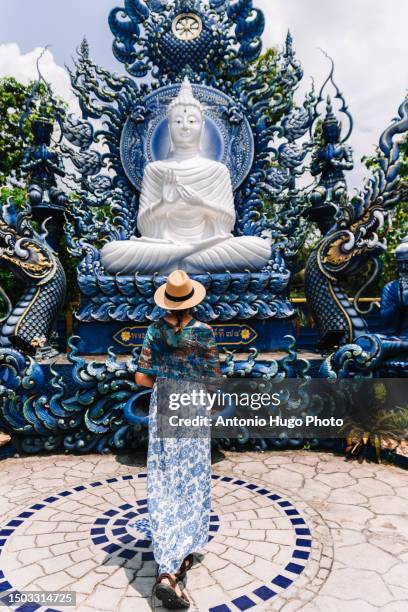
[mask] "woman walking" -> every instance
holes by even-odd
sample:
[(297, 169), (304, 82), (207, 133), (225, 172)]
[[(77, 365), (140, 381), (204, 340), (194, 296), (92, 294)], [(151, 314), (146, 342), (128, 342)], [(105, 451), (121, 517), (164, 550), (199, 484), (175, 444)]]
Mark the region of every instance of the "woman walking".
[(190, 603), (186, 594), (180, 589), (180, 583), (193, 562), (192, 553), (203, 547), (208, 540), (209, 519), (211, 504), (211, 442), (209, 436), (202, 438), (159, 438), (157, 434), (157, 388), (155, 381), (157, 377), (190, 380), (220, 377), (220, 364), (215, 338), (211, 327), (195, 319), (189, 311), (205, 298), (206, 290), (202, 284), (189, 278), (185, 271), (177, 270), (169, 275), (167, 282), (157, 290), (154, 297), (156, 304), (168, 311), (167, 315), (148, 328), (139, 360), (136, 381), (139, 385), (153, 387), (150, 403), (149, 418), (149, 444), (147, 466), (148, 505), (154, 555), (159, 567), (154, 593), (168, 609), (188, 608)]

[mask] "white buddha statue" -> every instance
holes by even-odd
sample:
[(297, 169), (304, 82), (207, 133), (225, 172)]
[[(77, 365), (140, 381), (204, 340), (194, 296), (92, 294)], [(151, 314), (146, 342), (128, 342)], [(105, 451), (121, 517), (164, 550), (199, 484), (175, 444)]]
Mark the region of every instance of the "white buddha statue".
[(167, 160), (152, 162), (145, 167), (137, 224), (141, 237), (123, 241), (115, 241), (104, 245), (101, 254), (103, 266), (111, 274), (168, 274), (177, 269), (182, 269), (191, 274), (245, 271), (258, 271), (266, 265), (271, 255), (271, 246), (268, 240), (250, 236), (234, 237), (232, 233), (236, 218), (230, 173), (224, 164), (204, 158), (199, 150), (204, 126), (204, 112), (200, 102), (194, 97), (191, 85), (186, 77), (183, 83), (178, 97), (171, 102), (168, 113), (171, 142), (171, 151)]

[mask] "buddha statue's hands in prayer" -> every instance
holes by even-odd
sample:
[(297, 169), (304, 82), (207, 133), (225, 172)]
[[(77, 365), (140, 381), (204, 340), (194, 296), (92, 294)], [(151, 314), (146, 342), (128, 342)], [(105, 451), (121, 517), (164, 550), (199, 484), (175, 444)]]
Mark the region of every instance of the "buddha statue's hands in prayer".
[(162, 203), (166, 204), (170, 204), (174, 203), (177, 199), (179, 195), (179, 185), (177, 177), (173, 169), (166, 169), (164, 172), (163, 180)]
[[(199, 206), (213, 212), (217, 209), (202, 198), (200, 194), (191, 187), (182, 184), (173, 169), (165, 169), (163, 176), (162, 200), (156, 203), (153, 207), (158, 208), (163, 206), (161, 205), (170, 205), (181, 199), (186, 204), (194, 206)], [(168, 212), (171, 212), (171, 208), (165, 207), (168, 208)]]
[[(214, 214), (220, 210), (210, 202), (205, 200), (197, 193), (191, 188), (181, 186), (179, 192), (185, 201), (194, 206), (200, 207), (208, 212)], [(231, 214), (232, 219), (235, 221), (235, 217)]]
[(185, 186), (178, 184), (178, 191), (182, 199), (188, 204), (205, 206), (206, 204), (202, 197), (190, 187)]
[[(171, 210), (171, 206), (176, 202), (179, 197), (178, 186), (178, 180), (175, 173), (172, 169), (166, 169), (163, 174), (162, 191), (161, 198), (150, 205), (150, 210), (146, 211), (149, 215), (153, 213), (157, 215), (164, 215)], [(141, 214), (139, 220), (142, 216)]]
[(209, 202), (204, 199), (191, 187), (185, 186), (178, 184), (178, 191), (180, 195), (184, 202), (190, 205), (198, 207), (205, 210), (210, 213), (215, 213), (219, 211), (216, 206), (213, 205)]

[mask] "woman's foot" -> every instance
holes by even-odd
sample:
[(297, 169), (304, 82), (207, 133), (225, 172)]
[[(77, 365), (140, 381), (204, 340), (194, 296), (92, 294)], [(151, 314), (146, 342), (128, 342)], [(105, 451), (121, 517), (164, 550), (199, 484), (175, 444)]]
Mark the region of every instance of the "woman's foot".
[(176, 573), (175, 575), (178, 581), (179, 580), (184, 580), (185, 577), (188, 571), (190, 570), (194, 563), (194, 558), (193, 554), (189, 554), (183, 561), (179, 569)]
[(164, 607), (168, 609), (186, 609), (190, 607), (190, 603), (186, 594), (181, 589), (177, 581), (177, 576), (171, 574), (165, 573), (158, 576), (154, 590), (154, 595), (162, 602)]

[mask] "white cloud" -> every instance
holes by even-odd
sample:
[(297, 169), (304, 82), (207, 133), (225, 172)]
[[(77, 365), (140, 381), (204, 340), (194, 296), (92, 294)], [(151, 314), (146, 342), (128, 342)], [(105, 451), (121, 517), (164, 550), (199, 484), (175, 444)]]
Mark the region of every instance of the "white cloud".
[[(36, 62), (39, 57), (45, 49), (38, 47), (27, 53), (23, 54), (16, 43), (0, 44), (0, 77), (12, 76), (25, 85), (30, 81), (38, 78)], [(40, 66), (41, 72), (47, 82), (49, 82), (55, 94), (59, 95), (68, 103), (70, 112), (79, 113), (79, 106), (73, 93), (71, 88), (69, 76), (66, 70), (55, 62), (53, 55), (50, 50), (47, 49), (41, 59)]]

